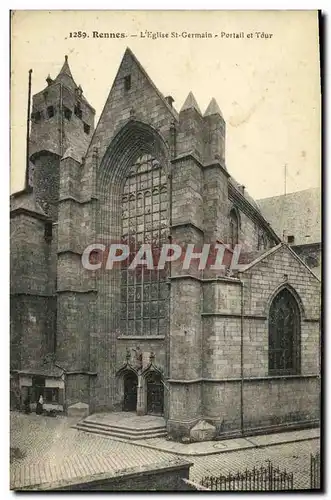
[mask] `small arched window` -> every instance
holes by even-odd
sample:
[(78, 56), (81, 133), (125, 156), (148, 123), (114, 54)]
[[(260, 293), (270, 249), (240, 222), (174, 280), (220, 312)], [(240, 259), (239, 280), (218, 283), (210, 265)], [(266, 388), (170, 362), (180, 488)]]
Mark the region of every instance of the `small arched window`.
[(275, 375), (300, 374), (300, 311), (296, 300), (293, 295), (288, 289), (284, 288), (274, 298), (270, 307), (269, 316), (269, 375)]
[(268, 240), (266, 234), (261, 230), (259, 230), (258, 237), (258, 250), (267, 250), (268, 246)]
[(235, 209), (230, 210), (229, 221), (229, 243), (232, 249), (233, 248), (234, 248), (237, 243), (238, 245), (239, 231), (239, 222), (237, 213)]

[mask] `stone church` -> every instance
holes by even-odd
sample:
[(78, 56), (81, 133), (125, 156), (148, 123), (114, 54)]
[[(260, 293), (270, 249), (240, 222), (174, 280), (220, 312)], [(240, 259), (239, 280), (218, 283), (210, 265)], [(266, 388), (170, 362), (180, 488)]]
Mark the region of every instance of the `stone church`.
[[(28, 154), (29, 163), (25, 188), (11, 196), (11, 299), (10, 303), (11, 353), (11, 406), (22, 407), (26, 395), (34, 403), (41, 393), (45, 403), (65, 413), (79, 403), (91, 413), (125, 411), (143, 415), (163, 415), (169, 438), (185, 440), (199, 423), (206, 422), (217, 438), (318, 425), (320, 403), (320, 280), (265, 219), (259, 206), (227, 170), (225, 150), (226, 123), (214, 98), (203, 114), (191, 92), (178, 114), (172, 96), (164, 97), (151, 80), (131, 50), (127, 48), (96, 128), (94, 123), (95, 111), (72, 76), (67, 57), (55, 80), (48, 76), (45, 88), (33, 96)], [(226, 256), (233, 258), (237, 243), (241, 249), (239, 270), (227, 264), (220, 270), (200, 269), (198, 258), (185, 270), (180, 260), (168, 263), (163, 269), (142, 267), (131, 270), (127, 261), (107, 270), (102, 264), (102, 251), (91, 251), (89, 259), (96, 266), (91, 270), (81, 264), (85, 250), (96, 244), (102, 249), (115, 242), (126, 242), (132, 253), (143, 244), (151, 244), (155, 250), (174, 241), (184, 249), (193, 244), (199, 250), (206, 244), (226, 245)]]

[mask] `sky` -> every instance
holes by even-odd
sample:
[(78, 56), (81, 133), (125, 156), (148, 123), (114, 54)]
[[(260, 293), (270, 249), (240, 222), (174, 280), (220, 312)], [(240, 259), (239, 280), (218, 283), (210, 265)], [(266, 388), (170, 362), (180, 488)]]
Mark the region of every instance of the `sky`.
[[(236, 180), (245, 185), (250, 194), (256, 199), (284, 194), (286, 169), (286, 191), (290, 192), (320, 186), (321, 115), (320, 102), (318, 24), (317, 11), (13, 11), (11, 28), (11, 193), (24, 186), (28, 73), (32, 69), (32, 94), (45, 88), (48, 74), (54, 79), (62, 67), (66, 54), (75, 81), (82, 86), (85, 96), (96, 110), (96, 124), (103, 108), (126, 47), (130, 47), (155, 84), (164, 95), (172, 95), (175, 100), (174, 107), (179, 111), (190, 90), (194, 95), (203, 114), (211, 99), (215, 96), (226, 122), (226, 165), (229, 172)], [(125, 38), (102, 38), (93, 36), (93, 32), (104, 33), (125, 33)], [(184, 33), (199, 33), (210, 32), (213, 38), (187, 38)], [(147, 38), (146, 31), (168, 34), (168, 38)], [(77, 31), (86, 32), (86, 38), (69, 37)], [(256, 33), (264, 33), (272, 36), (264, 37)], [(177, 37), (171, 37), (171, 33), (179, 33)]]

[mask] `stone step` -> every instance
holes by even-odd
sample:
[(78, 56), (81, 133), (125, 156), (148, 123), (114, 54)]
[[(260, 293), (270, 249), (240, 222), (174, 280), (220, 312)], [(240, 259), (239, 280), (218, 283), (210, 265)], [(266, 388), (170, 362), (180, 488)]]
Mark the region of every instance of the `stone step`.
[(155, 433), (143, 435), (138, 436), (129, 434), (124, 432), (113, 431), (107, 430), (103, 430), (91, 427), (83, 427), (76, 424), (75, 428), (82, 431), (115, 438), (119, 438), (125, 440), (130, 440), (134, 441), (139, 440), (157, 438), (166, 437), (167, 434), (166, 431), (162, 431)]
[(146, 426), (145, 427), (137, 428), (123, 424), (122, 425), (110, 423), (105, 423), (98, 420), (88, 419), (86, 419), (82, 421), (81, 420), (80, 424), (97, 426), (101, 428), (120, 430), (126, 430), (129, 432), (139, 433), (143, 433), (147, 431), (154, 431), (165, 430), (165, 425), (151, 425), (145, 424)]
[(116, 428), (116, 429), (111, 426), (99, 426), (95, 424), (89, 424), (86, 422), (79, 422), (74, 427), (78, 430), (96, 434), (101, 435), (128, 440), (138, 440), (156, 438), (165, 437), (167, 434), (165, 427), (157, 430), (147, 430), (143, 431), (139, 428), (139, 432), (136, 432), (132, 429), (122, 428), (120, 429)]
[(108, 428), (104, 427), (100, 427), (97, 425), (89, 425), (83, 422), (76, 424), (76, 428), (83, 430), (93, 429), (94, 430), (98, 430), (101, 432), (107, 432), (113, 434), (122, 434), (129, 437), (133, 439), (146, 439), (147, 437), (151, 437), (163, 435), (167, 434), (165, 427), (156, 430), (152, 429), (139, 430), (139, 432), (136, 432), (132, 429), (123, 428), (119, 429), (114, 428), (109, 426)]

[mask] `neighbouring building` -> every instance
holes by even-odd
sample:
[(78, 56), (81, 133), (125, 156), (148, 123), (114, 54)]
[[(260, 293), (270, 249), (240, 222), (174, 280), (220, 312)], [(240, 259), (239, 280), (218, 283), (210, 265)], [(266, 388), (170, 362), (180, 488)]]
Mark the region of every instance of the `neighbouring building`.
[(321, 192), (319, 188), (312, 188), (301, 191), (289, 193), (284, 195), (266, 198), (258, 200), (259, 205), (262, 213), (274, 229), (292, 248), (299, 256), (313, 271), (319, 277), (321, 277), (321, 254), (322, 250), (321, 237)]
[[(28, 393), (34, 402), (41, 392), (46, 403), (64, 410), (79, 402), (89, 405), (89, 413), (114, 410), (135, 411), (138, 415), (163, 414), (166, 421), (168, 435), (174, 439), (188, 438), (196, 426), (206, 421), (217, 437), (318, 425), (320, 404), (320, 281), (304, 261), (283, 238), (245, 188), (232, 178), (226, 167), (225, 154), (226, 123), (214, 98), (203, 114), (193, 95), (189, 94), (179, 113), (174, 109), (172, 96), (163, 97), (131, 51), (127, 48), (96, 128), (94, 122), (95, 111), (73, 79), (67, 60), (56, 78), (47, 77), (47, 87), (33, 96), (30, 141), (30, 179), (24, 190), (11, 196), (11, 387), (12, 405), (21, 404)], [(111, 241), (128, 243), (133, 254), (142, 243), (151, 243), (157, 251), (164, 243), (175, 242), (182, 246), (227, 243), (230, 257), (238, 242), (242, 247), (241, 269), (200, 270), (196, 259), (186, 271), (178, 259), (163, 269), (128, 269), (128, 261), (107, 271), (104, 267), (91, 271), (82, 266), (82, 254), (93, 243), (107, 246)], [(98, 267), (102, 253), (94, 251), (89, 261)]]

